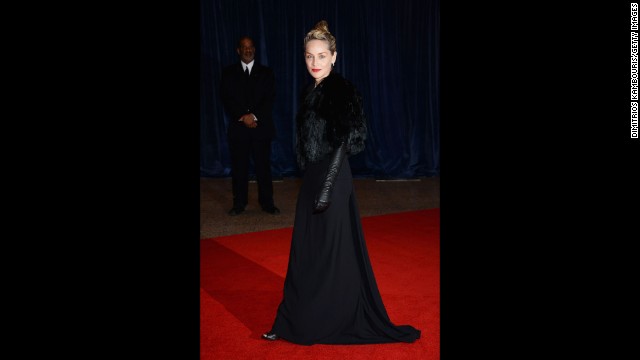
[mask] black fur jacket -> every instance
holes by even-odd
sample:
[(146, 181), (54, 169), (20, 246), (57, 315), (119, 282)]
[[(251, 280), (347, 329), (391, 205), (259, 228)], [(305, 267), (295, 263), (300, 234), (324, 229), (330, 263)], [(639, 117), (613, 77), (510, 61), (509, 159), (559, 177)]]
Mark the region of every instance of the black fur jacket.
[(354, 85), (333, 70), (316, 88), (313, 83), (303, 92), (301, 105), (296, 116), (297, 141), (296, 146), (299, 169), (305, 169), (307, 163), (317, 162), (326, 159), (343, 142), (347, 144), (347, 151), (348, 155), (354, 155), (364, 150), (367, 130), (366, 125), (366, 118), (363, 110), (362, 99)]

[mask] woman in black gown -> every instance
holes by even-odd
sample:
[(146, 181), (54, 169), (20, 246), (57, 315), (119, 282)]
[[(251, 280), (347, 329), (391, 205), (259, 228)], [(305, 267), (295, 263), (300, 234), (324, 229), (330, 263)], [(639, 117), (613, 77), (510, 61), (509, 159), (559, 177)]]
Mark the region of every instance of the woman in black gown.
[(397, 342), (412, 342), (420, 337), (420, 331), (408, 325), (396, 326), (390, 321), (382, 301), (372, 269), (362, 231), (359, 212), (352, 186), (352, 175), (347, 157), (363, 151), (366, 134), (365, 118), (361, 97), (353, 85), (332, 70), (337, 56), (335, 38), (330, 34), (326, 21), (320, 21), (305, 37), (305, 59), (308, 71), (315, 80), (303, 93), (303, 100), (297, 115), (297, 158), (300, 168), (305, 171), (297, 203), (288, 267), (283, 294), (272, 329), (261, 337), (267, 340), (284, 339), (297, 344), (363, 344)]

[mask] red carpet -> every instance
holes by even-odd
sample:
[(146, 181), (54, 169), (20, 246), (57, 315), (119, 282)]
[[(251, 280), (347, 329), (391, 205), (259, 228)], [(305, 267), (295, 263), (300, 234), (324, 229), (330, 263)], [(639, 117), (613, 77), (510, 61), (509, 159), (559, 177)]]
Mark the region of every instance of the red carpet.
[(392, 322), (397, 325), (410, 324), (422, 331), (422, 338), (411, 344), (399, 343), (367, 345), (323, 345), (301, 346), (284, 341), (268, 342), (260, 339), (260, 335), (269, 329), (275, 317), (275, 311), (281, 299), (284, 279), (286, 272), (292, 229), (288, 228), (201, 240), (200, 250), (201, 262), (200, 338), (202, 360), (263, 359), (363, 359), (371, 360), (410, 359), (438, 360), (440, 356), (440, 284), (439, 209), (424, 210), (361, 218), (372, 265), (383, 301)]

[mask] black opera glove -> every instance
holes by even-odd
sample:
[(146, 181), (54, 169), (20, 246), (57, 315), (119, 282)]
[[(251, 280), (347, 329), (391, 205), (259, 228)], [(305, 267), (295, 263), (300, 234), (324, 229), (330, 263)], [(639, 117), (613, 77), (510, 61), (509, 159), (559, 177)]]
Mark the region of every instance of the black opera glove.
[(330, 203), (331, 194), (339, 171), (343, 161), (346, 156), (347, 145), (343, 142), (338, 148), (333, 151), (324, 182), (320, 190), (315, 199), (313, 213), (315, 214), (323, 212), (329, 207)]

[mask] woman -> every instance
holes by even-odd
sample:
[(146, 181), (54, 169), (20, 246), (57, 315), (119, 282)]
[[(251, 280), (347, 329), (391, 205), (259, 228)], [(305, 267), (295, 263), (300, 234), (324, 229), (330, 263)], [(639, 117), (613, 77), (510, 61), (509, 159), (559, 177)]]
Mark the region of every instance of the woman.
[(332, 70), (337, 56), (335, 39), (329, 31), (327, 21), (320, 21), (305, 37), (305, 60), (309, 73), (315, 80), (303, 93), (303, 100), (297, 115), (297, 158), (300, 168), (305, 171), (297, 203), (288, 268), (283, 291), (284, 295), (271, 330), (262, 336), (266, 341), (282, 338), (294, 343), (306, 345), (319, 344), (359, 344), (397, 342), (412, 342), (420, 337), (420, 331), (408, 325), (396, 326), (391, 323), (381, 299), (369, 259), (352, 184), (352, 176), (347, 157), (363, 151), (366, 134), (365, 118), (360, 95), (353, 85)]

